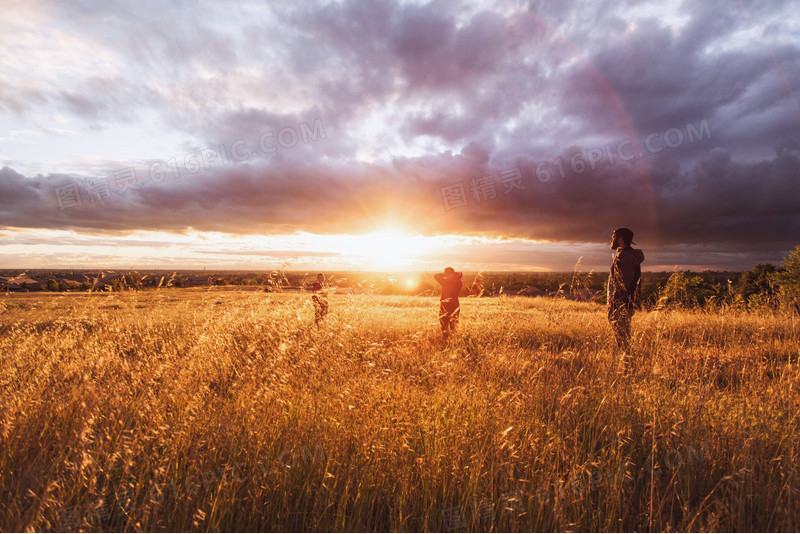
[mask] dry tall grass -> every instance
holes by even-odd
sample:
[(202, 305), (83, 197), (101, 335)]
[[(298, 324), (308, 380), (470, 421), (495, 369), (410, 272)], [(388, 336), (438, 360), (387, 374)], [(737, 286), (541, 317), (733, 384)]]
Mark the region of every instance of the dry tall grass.
[(464, 299), (460, 332), (450, 344), (441, 344), (436, 319), (438, 304), (433, 298), (332, 296), (330, 316), (316, 329), (309, 295), (173, 290), (125, 294), (11, 295), (0, 300), (0, 392), (2, 423), (0, 434), (1, 530), (591, 530), (800, 530), (800, 478), (798, 474), (798, 342), (790, 316), (763, 314), (681, 312), (641, 313), (634, 318), (635, 364), (631, 374), (621, 375), (602, 306), (562, 301), (516, 298)]

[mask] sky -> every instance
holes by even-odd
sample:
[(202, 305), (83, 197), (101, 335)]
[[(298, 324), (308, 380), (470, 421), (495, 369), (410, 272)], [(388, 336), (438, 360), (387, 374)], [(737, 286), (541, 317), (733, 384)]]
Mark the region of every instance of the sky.
[(433, 271), (450, 264), (461, 270), (606, 271), (611, 261), (610, 236), (615, 227), (630, 227), (645, 255), (644, 270), (747, 270), (757, 263), (779, 263), (800, 241), (800, 17), (792, 1), (724, 1), (374, 0), (242, 2), (3, 0), (0, 35), (0, 269), (45, 268), (403, 270)]

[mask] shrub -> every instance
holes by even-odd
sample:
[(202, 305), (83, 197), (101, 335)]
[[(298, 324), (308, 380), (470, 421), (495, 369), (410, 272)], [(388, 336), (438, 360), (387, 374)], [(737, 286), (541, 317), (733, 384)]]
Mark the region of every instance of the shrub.
[(758, 264), (750, 271), (744, 272), (738, 280), (736, 292), (747, 306), (770, 306), (775, 302), (776, 288), (775, 278), (776, 268), (773, 264)]
[(779, 287), (779, 294), (782, 305), (794, 307), (800, 314), (800, 244), (784, 259), (780, 270), (774, 274), (774, 278)]
[(685, 308), (702, 307), (710, 297), (714, 296), (716, 292), (712, 286), (706, 282), (699, 276), (690, 277), (684, 272), (679, 271), (672, 274), (662, 291), (658, 303), (659, 307), (669, 306)]

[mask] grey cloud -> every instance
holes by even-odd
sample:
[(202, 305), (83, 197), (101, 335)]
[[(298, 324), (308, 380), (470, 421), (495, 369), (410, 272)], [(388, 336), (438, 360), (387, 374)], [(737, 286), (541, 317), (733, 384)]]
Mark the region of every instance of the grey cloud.
[[(267, 165), (213, 169), (194, 176), (145, 186), (122, 197), (115, 193), (104, 203), (59, 211), (52, 188), (68, 179), (62, 176), (26, 178), (5, 167), (0, 175), (1, 200), (0, 224), (11, 227), (67, 228), (114, 233), (140, 229), (183, 231), (190, 229), (239, 233), (309, 231), (327, 233), (368, 231), (392, 220), (427, 233), (471, 233), (578, 242), (603, 242), (612, 228), (623, 225), (634, 227), (660, 245), (738, 243), (745, 245), (769, 242), (783, 249), (800, 235), (800, 188), (796, 187), (800, 170), (800, 150), (784, 145), (773, 158), (755, 164), (736, 162), (726, 150), (713, 149), (692, 168), (686, 170), (666, 153), (633, 162), (602, 163), (579, 174), (568, 167), (564, 178), (551, 169), (552, 179), (542, 184), (536, 178), (541, 160), (517, 158), (525, 189), (505, 193), (498, 176), (503, 169), (492, 166), (489, 149), (473, 143), (460, 154), (449, 153), (418, 158), (397, 158), (391, 168), (382, 166), (302, 164), (296, 160), (277, 157)], [(468, 195), (468, 206), (446, 211), (440, 189), (461, 182)], [(471, 180), (490, 175), (495, 181), (495, 197), (477, 201), (472, 197)], [(561, 155), (566, 163), (581, 149), (575, 146)]]
[(161, 99), (157, 92), (144, 85), (135, 86), (123, 79), (94, 77), (84, 81), (80, 86), (73, 89), (60, 91), (59, 96), (65, 107), (73, 113), (96, 125), (106, 121), (129, 120), (135, 119), (140, 108), (158, 105)]
[[(461, 3), (446, 1), (405, 4), (391, 0), (349, 1), (274, 5), (259, 17), (246, 7), (205, 4), (188, 11), (156, 3), (130, 4), (113, 2), (89, 7), (86, 3), (67, 2), (56, 5), (64, 20), (118, 53), (121, 61), (132, 60), (121, 80), (88, 79), (81, 85), (61, 88), (59, 97), (72, 112), (89, 120), (130, 118), (143, 105), (159, 110), (171, 126), (213, 142), (233, 140), (253, 127), (253, 120), (286, 115), (276, 107), (248, 102), (253, 94), (231, 84), (226, 75), (258, 66), (266, 91), (275, 91), (274, 80), (287, 92), (311, 103), (307, 107), (340, 133), (336, 140), (314, 148), (333, 157), (353, 156), (359, 149), (353, 126), (373, 112), (390, 109), (399, 145), (421, 136), (437, 137), (454, 149), (471, 141), (496, 144), (498, 151), (520, 143), (520, 134), (559, 138), (561, 146), (590, 137), (629, 135), (628, 118), (637, 132), (654, 131), (710, 117), (731, 127), (719, 133), (722, 141), (736, 150), (747, 145), (735, 123), (752, 114), (757, 129), (777, 116), (784, 119), (767, 131), (769, 147), (798, 125), (788, 118), (784, 102), (798, 83), (798, 47), (787, 44), (771, 52), (766, 45), (740, 52), (709, 51), (708, 47), (732, 32), (767, 19), (764, 10), (753, 4), (744, 10), (721, 3), (685, 3), (680, 9), (690, 20), (677, 34), (659, 19), (642, 17), (657, 4), (580, 3), (529, 2), (529, 11), (507, 15), (508, 1), (467, 11)], [(527, 106), (547, 104), (546, 121), (530, 129), (523, 124), (507, 127)], [(784, 68), (788, 90), (776, 83), (775, 61)], [(222, 12), (233, 22), (231, 27), (209, 25)], [(637, 23), (639, 28), (626, 35), (624, 15)]]
[(9, 114), (22, 115), (34, 106), (42, 104), (46, 102), (46, 96), (41, 90), (30, 87), (15, 87), (3, 80), (0, 80), (0, 112)]
[(15, 203), (24, 203), (37, 202), (42, 191), (42, 183), (38, 180), (26, 180), (24, 176), (7, 167), (3, 167), (0, 171), (0, 199), (2, 199), (2, 203), (8, 205), (7, 209), (11, 209)]

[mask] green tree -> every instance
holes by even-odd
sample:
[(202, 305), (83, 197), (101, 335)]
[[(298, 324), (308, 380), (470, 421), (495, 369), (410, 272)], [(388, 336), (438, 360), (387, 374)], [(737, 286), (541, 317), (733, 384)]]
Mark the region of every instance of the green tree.
[(771, 264), (758, 264), (750, 271), (744, 272), (740, 277), (737, 286), (736, 292), (745, 306), (760, 305), (773, 305), (776, 293), (776, 284), (775, 275), (777, 270), (775, 266)]
[(793, 306), (800, 314), (800, 244), (784, 259), (779, 271), (775, 273), (774, 277), (779, 287), (779, 291), (782, 303), (788, 306)]
[(756, 264), (752, 270), (742, 273), (738, 283), (738, 291), (744, 298), (748, 298), (753, 295), (758, 294), (762, 294), (773, 295), (775, 287), (774, 275), (778, 269), (772, 264)]
[(687, 273), (678, 271), (672, 274), (662, 291), (659, 301), (659, 307), (670, 306), (688, 308), (703, 306), (709, 298), (715, 295), (715, 289), (699, 276), (689, 277)]

